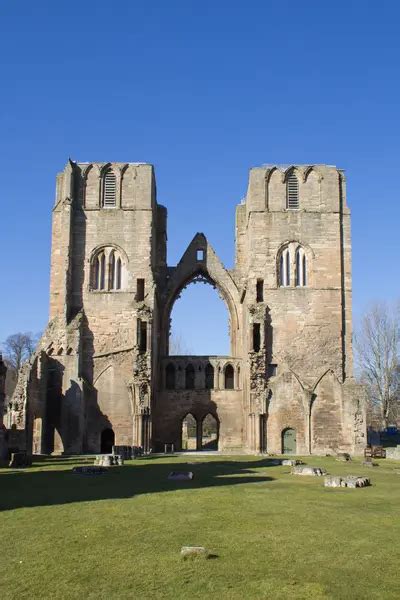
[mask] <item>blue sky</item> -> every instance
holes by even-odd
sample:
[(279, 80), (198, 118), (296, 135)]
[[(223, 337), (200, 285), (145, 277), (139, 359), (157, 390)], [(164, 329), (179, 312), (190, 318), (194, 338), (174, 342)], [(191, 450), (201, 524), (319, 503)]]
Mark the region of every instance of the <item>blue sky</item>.
[[(0, 51), (2, 92), (0, 96), (0, 122), (1, 194), (0, 239), (1, 248), (0, 341), (15, 331), (41, 331), (47, 322), (51, 216), (56, 172), (62, 169), (68, 157), (82, 161), (146, 161), (155, 164), (159, 202), (168, 206), (169, 263), (175, 264), (195, 233), (203, 230), (228, 268), (234, 264), (234, 207), (245, 194), (249, 167), (266, 163), (325, 163), (338, 165), (347, 171), (349, 204), (352, 210), (354, 311), (356, 319), (374, 299), (391, 300), (400, 297), (399, 240), (400, 209), (398, 180), (400, 127), (399, 123), (400, 3), (392, 1), (371, 2), (271, 1), (154, 0), (150, 2), (88, 0), (84, 1), (0, 1)], [(225, 308), (213, 290), (199, 285), (190, 287), (175, 306), (173, 326), (193, 351), (219, 353), (227, 350), (223, 332), (216, 334), (221, 313), (226, 322)], [(206, 328), (204, 307), (206, 301), (210, 328)]]

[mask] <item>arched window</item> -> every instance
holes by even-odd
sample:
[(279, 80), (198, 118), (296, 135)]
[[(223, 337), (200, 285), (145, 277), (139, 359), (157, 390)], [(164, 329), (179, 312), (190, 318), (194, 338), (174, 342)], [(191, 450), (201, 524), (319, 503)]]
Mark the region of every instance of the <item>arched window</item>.
[(112, 290), (116, 289), (115, 286), (115, 276), (116, 272), (115, 265), (116, 260), (115, 257), (115, 251), (111, 250), (109, 257), (109, 289)]
[(115, 289), (120, 290), (122, 285), (122, 263), (121, 258), (119, 258), (117, 259), (116, 270), (116, 284)]
[(307, 251), (304, 247), (300, 245), (298, 241), (293, 241), (284, 245), (278, 253), (277, 261), (278, 281), (278, 285), (282, 287), (294, 286), (297, 287), (304, 287), (308, 285), (309, 275), (309, 257), (311, 256), (311, 252)]
[(205, 369), (205, 385), (206, 389), (214, 389), (214, 370), (213, 366), (209, 363), (208, 363)]
[(225, 368), (224, 376), (224, 380), (225, 386), (224, 384), (225, 389), (234, 389), (234, 369), (232, 365), (228, 363)]
[(116, 206), (116, 177), (114, 173), (111, 169), (108, 169), (105, 174), (103, 180), (103, 197), (102, 206), (105, 208), (112, 208)]
[(303, 248), (299, 247), (296, 251), (296, 268), (295, 285), (298, 287), (305, 287), (307, 284), (307, 260), (306, 255)]
[(91, 285), (92, 289), (100, 290), (104, 290), (105, 284), (105, 255), (104, 251), (100, 251), (94, 258), (92, 265), (92, 277), (93, 277)]
[(193, 364), (188, 364), (185, 370), (185, 388), (188, 389), (194, 389), (195, 385), (195, 370)]
[(293, 171), (287, 177), (286, 187), (287, 203), (287, 209), (299, 209), (299, 185), (297, 177)]
[(113, 291), (122, 289), (124, 282), (124, 263), (120, 251), (111, 247), (105, 247), (95, 252), (91, 258), (90, 279), (90, 289), (101, 291)]
[(279, 264), (279, 285), (285, 287), (290, 286), (290, 252), (288, 247), (281, 252)]
[(174, 390), (176, 386), (176, 371), (175, 366), (171, 363), (169, 363), (166, 368), (166, 389), (169, 390)]

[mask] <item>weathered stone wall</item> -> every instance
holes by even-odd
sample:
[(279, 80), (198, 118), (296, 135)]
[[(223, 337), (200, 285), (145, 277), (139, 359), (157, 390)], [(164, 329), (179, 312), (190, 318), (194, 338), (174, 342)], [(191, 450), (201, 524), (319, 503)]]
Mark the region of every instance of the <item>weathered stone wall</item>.
[[(344, 424), (345, 414), (342, 385), (348, 379), (352, 379), (351, 316), (351, 267), (350, 216), (346, 201), (343, 174), (334, 167), (286, 167), (267, 166), (251, 170), (246, 202), (238, 207), (236, 222), (237, 251), (236, 255), (235, 276), (246, 288), (244, 319), (244, 330), (248, 329), (250, 342), (252, 324), (257, 321), (265, 332), (265, 353), (269, 363), (277, 366), (266, 384), (272, 395), (268, 411), (266, 440), (260, 444), (272, 452), (279, 452), (282, 446), (281, 436), (285, 427), (293, 427), (297, 433), (298, 452), (325, 453), (349, 445), (354, 449), (355, 431), (350, 432)], [(299, 208), (294, 210), (286, 207), (287, 179), (290, 173), (296, 174), (299, 186)], [(296, 285), (296, 248), (301, 248), (306, 258), (307, 281), (305, 286)], [(256, 299), (257, 280), (262, 280), (267, 319), (253, 313)], [(289, 278), (284, 286), (280, 282), (281, 256), (287, 248), (289, 253)], [(261, 410), (264, 391), (259, 385), (258, 399), (248, 401)], [(328, 385), (325, 378), (314, 391), (317, 382), (329, 371), (337, 383)], [(257, 448), (257, 439), (249, 443)], [(300, 384), (294, 385), (293, 374)]]
[[(50, 322), (30, 363), (22, 369), (8, 415), (16, 442), (35, 452), (76, 453), (101, 451), (103, 433), (112, 430), (116, 444), (162, 449), (166, 442), (181, 447), (182, 421), (189, 412), (198, 420), (197, 445), (201, 445), (202, 421), (208, 413), (218, 421), (218, 449), (281, 453), (284, 432), (290, 430), (296, 453), (361, 452), (366, 439), (363, 393), (352, 377), (351, 318), (351, 265), (350, 216), (346, 202), (343, 172), (328, 166), (263, 167), (251, 169), (246, 200), (236, 208), (236, 260), (234, 270), (227, 271), (204, 235), (197, 232), (176, 267), (166, 265), (166, 209), (157, 204), (153, 166), (139, 163), (70, 163), (58, 177), (53, 219), (50, 300)], [(168, 357), (171, 307), (185, 286), (198, 279), (214, 286), (228, 307), (230, 325), (231, 357)], [(292, 173), (298, 180), (299, 208), (287, 208), (287, 182)], [(177, 369), (173, 389), (168, 389), (165, 370), (170, 363)], [(230, 363), (234, 372), (234, 385), (228, 390), (223, 374)], [(193, 384), (188, 387), (184, 373), (189, 363), (195, 367)], [(106, 176), (111, 176), (113, 203), (106, 204)], [(212, 385), (206, 383), (207, 364), (215, 370)], [(299, 286), (300, 259), (307, 275)], [(282, 285), (283, 268), (287, 277)]]

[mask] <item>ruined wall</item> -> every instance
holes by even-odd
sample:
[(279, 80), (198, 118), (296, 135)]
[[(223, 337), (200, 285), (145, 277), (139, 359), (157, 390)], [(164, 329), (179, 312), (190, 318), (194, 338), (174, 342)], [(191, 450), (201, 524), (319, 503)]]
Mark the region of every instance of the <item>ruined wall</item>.
[[(16, 443), (38, 452), (73, 453), (101, 451), (104, 432), (112, 430), (117, 445), (136, 445), (160, 451), (166, 442), (181, 447), (182, 421), (189, 412), (197, 419), (197, 446), (202, 446), (202, 419), (211, 414), (217, 421), (219, 450), (280, 453), (291, 444), (296, 453), (361, 452), (366, 439), (363, 393), (352, 377), (351, 320), (351, 265), (350, 214), (346, 205), (344, 174), (333, 166), (266, 166), (250, 170), (248, 194), (236, 211), (236, 268), (227, 271), (203, 233), (197, 233), (176, 266), (166, 265), (166, 209), (157, 204), (153, 166), (140, 163), (70, 163), (58, 177), (53, 219), (50, 298), (50, 322), (32, 359), (21, 371), (8, 416)], [(171, 309), (185, 286), (197, 280), (211, 284), (225, 302), (230, 315), (231, 357), (168, 357)], [(169, 363), (176, 369), (173, 387), (167, 385), (166, 370)], [(225, 383), (226, 365), (232, 364), (234, 385)], [(194, 366), (193, 385), (184, 380), (188, 364)], [(212, 367), (214, 375), (212, 386), (206, 379), (206, 366)]]
[[(343, 393), (340, 385), (352, 378), (351, 318), (351, 263), (350, 214), (346, 203), (344, 175), (334, 167), (320, 165), (313, 167), (267, 166), (250, 170), (249, 184), (246, 202), (238, 207), (236, 221), (236, 238), (237, 242), (235, 276), (246, 289), (243, 329), (248, 331), (248, 339), (251, 344), (253, 323), (258, 323), (265, 334), (257, 360), (250, 360), (248, 376), (251, 382), (263, 371), (267, 374), (265, 388), (259, 384), (257, 393), (250, 392), (249, 403), (250, 411), (261, 412), (263, 408), (263, 398), (269, 389), (274, 392), (269, 408), (266, 440), (252, 440), (253, 447), (266, 446), (269, 451), (276, 452), (281, 448), (281, 433), (285, 427), (294, 427), (297, 432), (298, 451), (309, 451), (323, 453), (354, 443), (354, 430), (350, 435), (344, 424)], [(295, 209), (288, 207), (288, 177), (295, 175), (298, 188), (298, 205)], [(312, 391), (318, 381), (328, 370), (333, 372), (338, 383), (328, 389), (326, 383), (321, 384), (313, 403)], [(296, 279), (298, 271), (297, 252), (306, 260), (306, 279), (301, 282)], [(294, 373), (300, 383), (300, 391), (296, 389), (290, 373)], [(263, 298), (257, 300), (257, 282), (262, 285)], [(312, 404), (313, 411), (309, 430), (309, 413)], [(282, 270), (287, 274), (287, 279), (282, 283)], [(273, 381), (280, 375), (284, 377), (278, 382)], [(261, 363), (264, 356), (268, 365)]]

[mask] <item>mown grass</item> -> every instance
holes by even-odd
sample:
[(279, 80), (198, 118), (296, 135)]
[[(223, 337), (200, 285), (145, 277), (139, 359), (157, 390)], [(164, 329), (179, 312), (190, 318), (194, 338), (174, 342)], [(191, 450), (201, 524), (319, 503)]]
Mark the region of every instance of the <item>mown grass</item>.
[[(22, 471), (0, 470), (0, 596), (1, 600), (42, 599), (188, 599), (212, 597), (226, 599), (400, 599), (399, 550), (400, 528), (400, 465), (381, 460), (378, 467), (370, 470), (359, 462), (339, 463), (332, 458), (304, 459), (310, 464), (325, 467), (332, 474), (368, 474), (372, 479), (373, 487), (356, 490), (324, 488), (321, 478), (291, 476), (289, 467), (271, 466), (261, 457), (185, 457), (140, 459), (112, 469), (103, 476), (87, 477), (71, 474), (71, 466), (88, 459), (49, 459)], [(181, 545), (205, 545), (216, 558), (181, 561)], [(166, 480), (170, 470), (191, 469), (195, 476), (192, 482), (173, 482)]]

